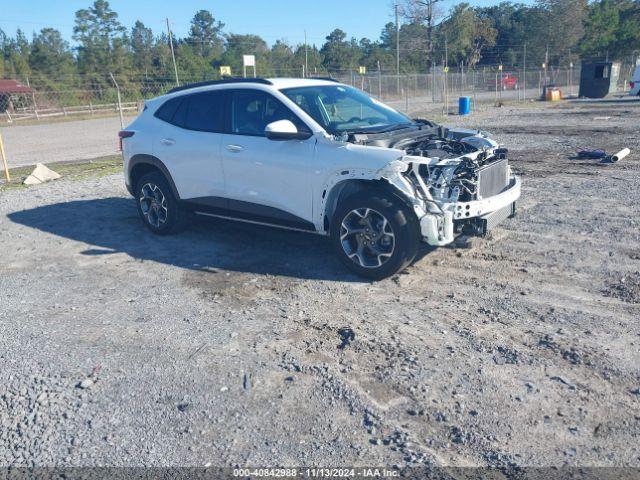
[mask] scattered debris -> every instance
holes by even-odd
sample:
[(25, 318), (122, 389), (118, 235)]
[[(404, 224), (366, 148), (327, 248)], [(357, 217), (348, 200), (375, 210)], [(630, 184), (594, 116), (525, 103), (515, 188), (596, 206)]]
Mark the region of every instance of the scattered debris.
[(602, 159), (607, 156), (606, 151), (602, 149), (579, 149), (577, 152), (578, 159)]
[(350, 327), (344, 327), (340, 329), (339, 328), (338, 333), (341, 339), (341, 343), (338, 347), (338, 349), (343, 349), (347, 346), (353, 341), (355, 340), (355, 333)]
[(629, 148), (625, 148), (614, 154), (609, 157), (610, 161), (610, 162), (614, 163), (624, 158), (630, 154), (630, 150)]
[(90, 378), (87, 378), (83, 380), (77, 385), (77, 388), (83, 389), (87, 389), (94, 385), (94, 381)]
[(574, 390), (576, 389), (575, 385), (572, 384), (560, 376), (553, 376), (549, 379), (552, 380), (557, 381), (567, 386), (569, 389)]
[(252, 386), (252, 375), (245, 372), (243, 375), (243, 389), (247, 390), (251, 388)]
[(28, 185), (34, 185), (43, 183), (61, 178), (59, 174), (45, 166), (43, 163), (37, 163), (36, 167), (28, 177), (24, 180), (23, 184)]

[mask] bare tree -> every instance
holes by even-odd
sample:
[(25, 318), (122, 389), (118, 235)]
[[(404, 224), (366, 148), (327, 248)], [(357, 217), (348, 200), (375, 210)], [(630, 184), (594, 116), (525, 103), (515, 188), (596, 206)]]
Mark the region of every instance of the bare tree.
[(413, 23), (425, 24), (427, 31), (427, 45), (426, 50), (429, 69), (433, 63), (434, 37), (434, 29), (436, 22), (443, 15), (438, 4), (444, 0), (403, 0), (401, 7), (402, 15)]

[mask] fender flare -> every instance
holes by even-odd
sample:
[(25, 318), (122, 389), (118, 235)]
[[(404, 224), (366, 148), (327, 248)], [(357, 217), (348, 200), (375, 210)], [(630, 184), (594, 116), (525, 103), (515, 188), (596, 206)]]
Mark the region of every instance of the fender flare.
[[(137, 154), (130, 158), (128, 169), (128, 177), (131, 178), (131, 174), (138, 165), (149, 165), (154, 167), (162, 173), (167, 180), (174, 196), (178, 200), (180, 200), (180, 196), (172, 177), (169, 171), (165, 165), (161, 160), (154, 156), (146, 154)], [(131, 185), (131, 189), (135, 188), (135, 185)]]

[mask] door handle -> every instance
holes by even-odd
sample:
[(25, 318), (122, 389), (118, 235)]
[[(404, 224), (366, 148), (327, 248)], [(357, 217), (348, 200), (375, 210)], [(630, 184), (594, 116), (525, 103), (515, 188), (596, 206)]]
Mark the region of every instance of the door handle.
[(239, 145), (230, 144), (226, 146), (226, 148), (227, 150), (235, 153), (243, 151), (244, 149), (243, 147)]
[(164, 138), (160, 140), (160, 143), (167, 146), (170, 146), (175, 144), (175, 140), (170, 138)]

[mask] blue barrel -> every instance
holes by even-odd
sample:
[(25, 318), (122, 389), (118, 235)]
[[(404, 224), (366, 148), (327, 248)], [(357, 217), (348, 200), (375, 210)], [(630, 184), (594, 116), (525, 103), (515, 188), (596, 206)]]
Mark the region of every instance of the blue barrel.
[(466, 115), (470, 113), (471, 111), (471, 101), (470, 97), (459, 97), (459, 115)]

